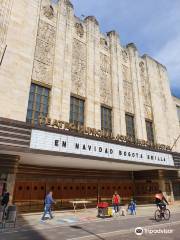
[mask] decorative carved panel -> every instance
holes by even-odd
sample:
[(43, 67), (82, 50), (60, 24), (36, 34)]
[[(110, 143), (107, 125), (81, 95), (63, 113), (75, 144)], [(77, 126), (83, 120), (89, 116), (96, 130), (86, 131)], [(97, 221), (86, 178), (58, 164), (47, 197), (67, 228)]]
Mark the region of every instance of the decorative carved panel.
[(52, 19), (54, 16), (54, 10), (52, 6), (53, 5), (45, 5), (47, 6), (43, 6), (43, 12), (45, 16), (49, 19)]
[(124, 101), (125, 111), (130, 113), (134, 113), (133, 97), (132, 87), (132, 83), (127, 81), (123, 81), (124, 98)]
[(109, 57), (101, 53), (100, 56), (100, 90), (101, 102), (107, 105), (112, 105), (112, 89), (111, 85), (110, 70), (110, 61)]
[(46, 84), (51, 84), (52, 77), (53, 67), (45, 64), (41, 62), (35, 60), (34, 63), (32, 78), (32, 79), (37, 80), (41, 82), (48, 83)]
[(152, 119), (152, 110), (151, 101), (150, 90), (148, 80), (148, 78), (145, 65), (143, 61), (142, 60), (139, 64), (140, 70), (141, 82), (142, 92), (144, 100), (144, 108), (145, 118), (150, 119)]
[(100, 38), (100, 43), (101, 47), (102, 47), (106, 50), (107, 50), (109, 46), (107, 40), (104, 38)]
[[(34, 62), (32, 74), (32, 79), (41, 82), (48, 84), (52, 84), (53, 70), (53, 64), (55, 47), (56, 35), (56, 29), (54, 25), (56, 21), (55, 15), (55, 11), (50, 4), (52, 2), (48, 0), (42, 0), (41, 10), (38, 28), (36, 43), (35, 53), (34, 58)], [(51, 20), (52, 18), (53, 22)]]
[(144, 105), (145, 113), (145, 118), (150, 119), (152, 119), (152, 107), (147, 105)]
[(42, 20), (40, 20), (39, 23), (39, 28), (37, 37), (40, 39), (43, 39), (45, 42), (53, 44), (55, 43), (56, 35), (56, 31), (55, 27), (54, 27), (48, 23)]
[(84, 29), (82, 23), (75, 23), (76, 34), (81, 38), (84, 36)]
[(121, 52), (123, 61), (125, 62), (123, 63), (127, 63), (128, 61), (128, 55), (127, 51), (122, 49)]
[(12, 4), (12, 0), (0, 0), (0, 60), (1, 60), (4, 50), (5, 50), (6, 42), (7, 29), (8, 29), (9, 20)]
[(37, 40), (36, 44), (35, 59), (37, 60), (48, 65), (52, 65), (53, 61), (54, 49), (54, 45), (47, 43), (45, 41), (38, 39)]
[(127, 112), (134, 113), (133, 95), (133, 85), (130, 77), (129, 70), (127, 67), (123, 65), (122, 68), (123, 82), (124, 98), (124, 103), (125, 111)]
[(87, 69), (86, 50), (86, 45), (76, 39), (74, 39), (73, 42), (73, 46), (72, 65), (72, 92), (79, 95), (84, 96), (86, 95), (85, 91), (86, 87), (86, 73)]

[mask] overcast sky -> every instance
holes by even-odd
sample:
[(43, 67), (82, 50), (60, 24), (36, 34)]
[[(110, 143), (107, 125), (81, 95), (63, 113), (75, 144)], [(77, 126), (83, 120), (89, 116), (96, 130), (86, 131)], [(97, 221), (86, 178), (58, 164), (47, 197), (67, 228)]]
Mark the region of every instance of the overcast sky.
[(84, 15), (86, 16), (91, 15), (95, 15), (100, 25), (101, 31), (105, 33), (111, 30), (116, 30), (119, 34), (122, 45), (126, 45), (127, 43), (134, 42), (142, 56), (145, 53), (151, 56), (167, 67), (172, 91), (174, 95), (180, 97), (180, 0), (71, 0), (74, 6), (76, 15), (79, 16)]

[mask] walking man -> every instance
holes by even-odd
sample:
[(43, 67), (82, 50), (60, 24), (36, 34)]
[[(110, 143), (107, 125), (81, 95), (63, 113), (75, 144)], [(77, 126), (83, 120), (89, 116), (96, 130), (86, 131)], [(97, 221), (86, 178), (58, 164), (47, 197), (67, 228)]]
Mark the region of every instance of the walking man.
[(53, 192), (51, 191), (46, 195), (45, 200), (44, 212), (42, 217), (41, 220), (45, 220), (45, 219), (46, 214), (50, 214), (49, 215), (52, 220), (53, 218), (51, 207), (54, 202), (55, 204), (55, 202), (52, 196), (53, 194)]

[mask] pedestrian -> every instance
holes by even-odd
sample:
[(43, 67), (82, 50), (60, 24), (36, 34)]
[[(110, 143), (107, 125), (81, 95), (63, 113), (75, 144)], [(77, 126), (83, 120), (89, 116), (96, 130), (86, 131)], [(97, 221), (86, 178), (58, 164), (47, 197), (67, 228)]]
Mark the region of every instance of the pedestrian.
[(119, 212), (120, 198), (119, 194), (118, 194), (116, 190), (112, 198), (112, 202), (114, 209), (115, 213), (118, 213)]
[(5, 189), (5, 192), (4, 192), (2, 197), (1, 204), (4, 208), (4, 210), (7, 206), (9, 202), (9, 198), (10, 196), (9, 191), (8, 193)]
[(52, 196), (53, 194), (53, 192), (51, 191), (46, 195), (44, 203), (44, 212), (42, 217), (41, 220), (45, 220), (46, 213), (47, 214), (49, 214), (51, 220), (52, 218), (53, 220), (52, 210), (51, 208), (53, 203), (55, 203), (55, 202)]
[(128, 207), (129, 210), (131, 215), (136, 215), (136, 204), (135, 200), (131, 199), (131, 200)]
[(10, 194), (11, 193), (7, 192), (7, 190), (5, 190), (2, 196), (1, 205), (3, 208), (3, 216), (5, 217), (7, 213), (7, 207), (9, 202)]

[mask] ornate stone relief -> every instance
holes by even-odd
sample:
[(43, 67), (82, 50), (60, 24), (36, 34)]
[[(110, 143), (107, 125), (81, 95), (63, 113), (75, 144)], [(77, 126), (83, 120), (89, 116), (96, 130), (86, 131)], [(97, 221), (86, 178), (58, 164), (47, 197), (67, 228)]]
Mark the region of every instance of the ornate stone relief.
[[(56, 36), (56, 29), (54, 25), (56, 19), (54, 15), (54, 11), (52, 7), (47, 4), (51, 1), (43, 0), (42, 2), (41, 11), (38, 28), (36, 43), (35, 53), (34, 58), (34, 62), (32, 74), (32, 79), (41, 82), (48, 84), (52, 83), (54, 52)], [(47, 20), (43, 17), (44, 15), (48, 18)], [(53, 17), (53, 23), (51, 20)]]
[(104, 38), (100, 38), (100, 45), (106, 50), (107, 50), (109, 46), (108, 47), (108, 43), (106, 39)]
[(74, 39), (73, 42), (73, 46), (72, 65), (72, 92), (79, 95), (84, 96), (86, 96), (86, 73), (87, 69), (86, 50), (86, 45), (76, 39)]
[(81, 38), (84, 36), (84, 29), (82, 23), (75, 23), (76, 34)]
[(9, 21), (10, 13), (12, 5), (12, 0), (0, 0), (0, 60), (2, 56), (6, 45), (6, 38), (7, 32)]
[(121, 50), (122, 58), (125, 63), (129, 62), (128, 61), (128, 54), (126, 50)]
[(37, 80), (40, 82), (46, 83), (47, 84), (51, 84), (52, 77), (53, 67), (45, 64), (41, 62), (35, 60), (34, 63), (32, 78), (32, 79)]
[(150, 119), (151, 121), (152, 117), (152, 107), (147, 105), (144, 105), (145, 113), (145, 117), (146, 119)]
[(129, 70), (126, 66), (123, 65), (122, 67), (123, 83), (124, 97), (124, 101), (125, 111), (132, 113), (134, 113), (133, 95), (133, 85), (130, 77)]
[(132, 83), (127, 81), (123, 81), (124, 98), (124, 101), (125, 111), (130, 113), (134, 113), (133, 97), (132, 87)]
[(56, 35), (56, 31), (55, 27), (46, 22), (42, 20), (40, 20), (39, 23), (39, 28), (37, 37), (40, 39), (41, 39), (48, 43), (54, 44), (55, 42)]
[(149, 85), (146, 71), (145, 65), (143, 61), (142, 60), (139, 64), (140, 70), (141, 82), (143, 98), (144, 98), (144, 108), (145, 118), (150, 119), (152, 119), (152, 112), (151, 101)]
[(36, 45), (35, 58), (37, 60), (43, 63), (48, 65), (52, 65), (53, 61), (54, 49), (54, 45), (44, 42), (43, 40), (37, 39)]
[(44, 14), (47, 18), (51, 20), (54, 16), (54, 10), (52, 6), (53, 5), (45, 5), (47, 6), (43, 6), (43, 10)]
[(112, 105), (112, 89), (111, 85), (110, 70), (110, 61), (109, 57), (101, 53), (100, 56), (100, 90), (101, 102), (107, 105)]

